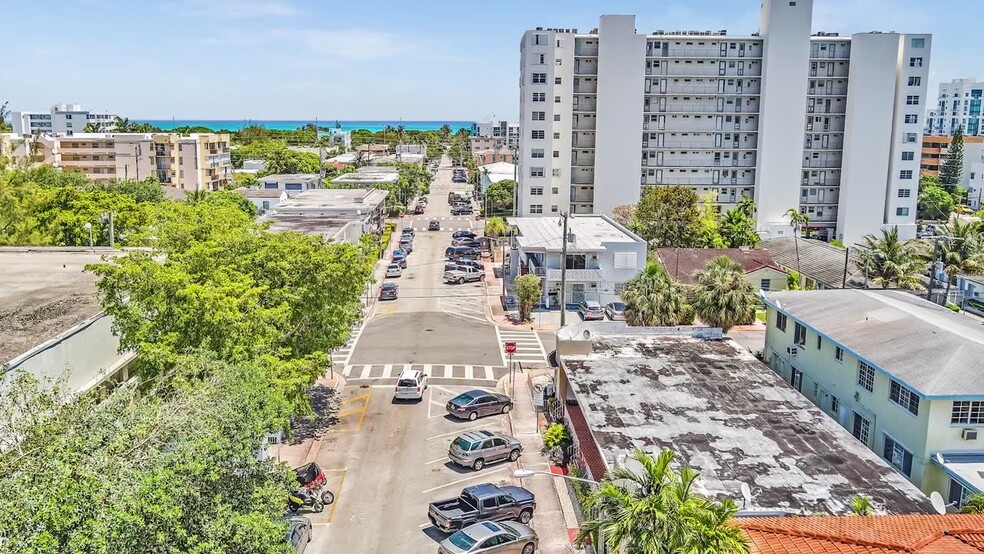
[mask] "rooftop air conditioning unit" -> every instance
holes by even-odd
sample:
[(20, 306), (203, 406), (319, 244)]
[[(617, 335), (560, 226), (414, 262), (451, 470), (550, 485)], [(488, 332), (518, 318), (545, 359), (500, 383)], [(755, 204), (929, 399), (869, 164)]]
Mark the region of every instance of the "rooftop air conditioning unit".
[(795, 357), (796, 356), (798, 352), (798, 348), (795, 346), (787, 346), (787, 354), (791, 356), (791, 357)]
[(961, 433), (962, 439), (968, 441), (977, 440), (978, 436), (978, 429), (963, 429)]

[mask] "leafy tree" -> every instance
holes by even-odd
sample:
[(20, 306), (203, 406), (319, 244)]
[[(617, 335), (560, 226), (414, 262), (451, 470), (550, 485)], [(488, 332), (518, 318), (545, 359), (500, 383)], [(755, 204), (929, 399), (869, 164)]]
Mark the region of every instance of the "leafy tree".
[(719, 231), (725, 245), (729, 248), (739, 248), (745, 246), (753, 248), (757, 246), (761, 240), (756, 230), (756, 223), (753, 217), (754, 209), (754, 201), (745, 197), (739, 206), (726, 211), (720, 220)]
[(796, 208), (790, 208), (785, 212), (785, 217), (789, 218), (790, 224), (793, 228), (794, 232), (794, 243), (797, 267), (796, 270), (798, 274), (801, 274), (800, 256), (799, 252), (798, 243), (803, 227), (809, 225), (810, 221), (809, 215), (802, 213)]
[(837, 239), (830, 239), (829, 244), (830, 244), (837, 247), (842, 249), (846, 248), (843, 242)]
[(485, 195), (487, 203), (489, 207), (489, 215), (508, 215), (512, 214), (514, 196), (516, 184), (512, 179), (504, 179), (491, 184), (486, 188)]
[(636, 208), (637, 231), (641, 238), (645, 239), (651, 247), (692, 247), (697, 246), (701, 233), (700, 213), (697, 206), (697, 195), (693, 188), (684, 186), (655, 186), (646, 188)]
[(963, 273), (975, 274), (984, 271), (984, 241), (982, 241), (982, 230), (979, 222), (966, 223), (957, 218), (950, 223), (943, 225), (943, 234), (948, 239), (940, 241), (940, 249), (943, 272), (948, 276), (945, 296), (949, 301), (949, 295), (952, 285), (956, 283), (957, 276)]
[(917, 217), (921, 220), (947, 220), (953, 211), (955, 206), (955, 202), (952, 195), (943, 187), (928, 183), (924, 184), (921, 180), (918, 198), (917, 211)]
[(901, 241), (898, 236), (898, 228), (894, 227), (890, 230), (882, 229), (880, 238), (872, 234), (864, 236), (864, 245), (859, 251), (859, 264), (864, 270), (868, 279), (876, 285), (884, 289), (893, 285), (904, 288), (915, 289), (920, 283), (918, 275), (925, 265), (920, 261), (913, 244)]
[(718, 208), (715, 204), (715, 194), (710, 192), (700, 197), (699, 214), (699, 222), (700, 236), (698, 242), (698, 246), (705, 248), (725, 248), (725, 242), (720, 233), (720, 216)]
[(637, 449), (631, 456), (640, 467), (639, 471), (625, 467), (613, 470), (605, 476), (598, 488), (591, 493), (586, 502), (590, 518), (582, 523), (577, 539), (578, 546), (583, 546), (587, 539), (601, 534), (610, 551), (631, 554), (666, 554), (687, 553), (718, 554), (746, 554), (749, 550), (748, 539), (740, 529), (730, 523), (739, 508), (730, 498), (719, 502), (710, 501), (694, 492), (694, 485), (700, 473), (685, 465), (678, 471), (671, 467), (675, 456), (672, 451), (664, 450), (655, 458)]
[(0, 104), (0, 133), (8, 133), (13, 131), (12, 124), (7, 121), (10, 115), (10, 111), (8, 108), (9, 101), (4, 101), (3, 104)]
[(441, 127), (439, 132), (442, 140), (448, 140), (451, 135), (451, 129), (449, 125), (446, 124)]
[(233, 189), (241, 187), (252, 188), (259, 187), (259, 181), (256, 175), (248, 173), (234, 173), (231, 186)]
[(622, 205), (613, 206), (612, 215), (613, 220), (629, 230), (633, 230), (636, 226), (635, 219), (636, 206), (631, 204), (626, 204)]
[(661, 264), (654, 262), (648, 262), (645, 269), (624, 284), (622, 298), (625, 305), (625, 313), (627, 324), (635, 326), (670, 326), (678, 324), (684, 311), (686, 299), (682, 289), (668, 274)]
[(800, 274), (794, 270), (791, 270), (787, 276), (787, 290), (802, 290), (802, 279)]
[(285, 425), (288, 406), (272, 377), (255, 364), (225, 364), (200, 355), (178, 358), (169, 380), (148, 382), (144, 393), (131, 381), (105, 394), (73, 395), (58, 383), (40, 383), (22, 373), (9, 380), (0, 401), (0, 425), (3, 429), (0, 452), (0, 534), (5, 552), (86, 554), (90, 553), (141, 552), (160, 554), (228, 552), (285, 554), (283, 514), (285, 493), (291, 486), (292, 476), (278, 461), (259, 461), (253, 453), (263, 445), (265, 431)]
[(131, 197), (136, 203), (159, 202), (165, 200), (164, 192), (158, 180), (154, 177), (150, 177), (139, 181), (133, 180), (120, 180), (105, 184), (90, 184), (89, 189), (101, 189), (112, 193), (124, 195)]
[(984, 494), (978, 493), (970, 495), (964, 502), (960, 508), (960, 513), (967, 514), (984, 514)]
[(84, 126), (83, 131), (85, 133), (100, 133), (104, 131), (104, 127), (103, 124), (96, 122), (89, 122)]
[(962, 179), (963, 163), (963, 131), (962, 126), (958, 126), (952, 135), (951, 140), (940, 171), (939, 178), (939, 182), (948, 193), (953, 194), (956, 190)]
[(530, 273), (516, 278), (514, 284), (518, 296), (520, 307), (520, 317), (521, 321), (527, 321), (531, 319), (531, 314), (534, 307), (539, 303), (542, 292), (540, 278)]
[(498, 237), (506, 235), (509, 229), (505, 220), (501, 217), (491, 217), (486, 220), (484, 234), (488, 237)]
[(875, 511), (872, 505), (869, 497), (862, 495), (856, 495), (851, 502), (851, 511), (853, 515), (866, 516), (873, 515)]
[(726, 256), (719, 256), (709, 262), (705, 268), (695, 274), (696, 285), (693, 296), (692, 304), (698, 318), (706, 324), (716, 327), (721, 327), (724, 332), (736, 325), (750, 324), (754, 321), (757, 302), (752, 285), (745, 277), (742, 267)]

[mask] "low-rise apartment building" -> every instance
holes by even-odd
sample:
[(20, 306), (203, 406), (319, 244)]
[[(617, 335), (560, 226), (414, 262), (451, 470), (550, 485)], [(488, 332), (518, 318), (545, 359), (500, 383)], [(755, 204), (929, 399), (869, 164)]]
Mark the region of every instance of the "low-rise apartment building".
[(695, 275), (714, 259), (721, 256), (729, 258), (742, 268), (745, 278), (756, 290), (773, 291), (786, 289), (788, 275), (772, 257), (768, 250), (762, 249), (711, 249), (689, 248), (657, 248), (655, 251), (657, 260), (674, 280), (682, 284), (691, 285), (695, 284)]
[[(938, 177), (944, 162), (952, 139), (951, 135), (938, 135), (930, 136), (923, 136), (923, 143), (921, 151), (920, 174)], [(970, 186), (971, 174), (975, 169), (979, 172), (984, 152), (984, 136), (964, 136), (962, 176), (958, 187), (966, 189)]]
[(321, 184), (321, 178), (319, 174), (273, 174), (259, 178), (260, 188), (267, 190), (283, 190), (293, 195), (306, 190), (320, 188)]
[(969, 493), (984, 490), (984, 478), (972, 469), (984, 469), (984, 438), (978, 435), (984, 428), (984, 382), (981, 378), (984, 356), (984, 330), (978, 321), (901, 291), (845, 289), (841, 290), (772, 292), (762, 295), (768, 314), (764, 353), (766, 361), (774, 371), (927, 494), (936, 491), (958, 506)]
[(586, 300), (594, 300), (603, 304), (620, 300), (621, 286), (645, 267), (647, 246), (645, 241), (606, 215), (569, 215), (566, 259), (563, 258), (564, 243), (562, 218), (557, 216), (548, 217), (508, 218), (508, 223), (517, 231), (511, 241), (509, 269), (512, 277), (531, 273), (541, 278), (542, 305), (551, 309), (561, 307), (562, 268), (566, 268), (566, 287), (564, 298), (567, 305), (575, 305)]
[(505, 120), (497, 120), (492, 119), (482, 121), (474, 122), (471, 127), (471, 136), (478, 137), (496, 138), (504, 141), (504, 146), (510, 149), (518, 148), (520, 132), (520, 127), (519, 123), (509, 122)]
[(55, 105), (47, 112), (35, 112), (17, 111), (11, 113), (13, 132), (19, 135), (30, 135), (39, 133), (72, 135), (85, 132), (87, 125), (91, 123), (99, 126), (99, 132), (105, 132), (115, 130), (116, 114), (91, 112), (82, 108), (81, 104), (73, 103), (61, 103)]
[(330, 218), (338, 220), (357, 221), (361, 223), (361, 231), (367, 233), (381, 233), (384, 221), (386, 202), (389, 192), (382, 189), (353, 189), (313, 189), (301, 192), (280, 202), (276, 209), (276, 216), (297, 216)]

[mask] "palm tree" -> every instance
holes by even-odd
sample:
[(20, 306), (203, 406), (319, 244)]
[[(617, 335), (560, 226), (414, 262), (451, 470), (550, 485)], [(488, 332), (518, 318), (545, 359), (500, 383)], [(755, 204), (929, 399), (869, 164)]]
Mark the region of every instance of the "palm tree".
[(97, 122), (88, 122), (83, 129), (83, 133), (99, 133), (103, 131), (103, 125)]
[(978, 493), (973, 494), (964, 501), (960, 508), (960, 513), (969, 514), (984, 514), (984, 494)]
[(863, 495), (856, 495), (851, 502), (851, 511), (853, 515), (867, 516), (874, 514), (874, 509), (868, 497)]
[(748, 324), (754, 320), (757, 302), (752, 285), (745, 277), (743, 268), (738, 264), (726, 256), (719, 256), (709, 262), (705, 268), (695, 274), (696, 285), (691, 304), (698, 318), (706, 324), (721, 328), (725, 332), (735, 325)]
[(451, 135), (452, 130), (448, 124), (444, 124), (440, 129), (440, 134), (443, 140), (448, 140)]
[(508, 226), (502, 217), (491, 217), (486, 220), (485, 229), (485, 236), (490, 237), (499, 237), (505, 235), (508, 231)]
[(919, 286), (920, 282), (918, 275), (923, 269), (923, 262), (921, 262), (913, 242), (904, 242), (899, 239), (897, 225), (889, 230), (883, 229), (881, 239), (872, 234), (864, 236), (864, 244), (859, 253), (859, 261), (867, 277), (876, 285), (886, 289), (893, 284), (900, 287), (914, 289)]
[(638, 326), (668, 326), (677, 325), (683, 312), (686, 299), (681, 287), (670, 277), (662, 265), (650, 261), (643, 271), (625, 283), (622, 295), (625, 306), (625, 316), (629, 325)]
[(113, 121), (113, 127), (114, 131), (124, 133), (130, 131), (131, 125), (128, 118), (123, 118), (119, 116), (116, 116)]
[(794, 243), (797, 267), (796, 270), (798, 274), (802, 275), (800, 264), (800, 256), (798, 246), (798, 240), (800, 236), (802, 228), (810, 223), (810, 219), (809, 215), (802, 213), (797, 208), (789, 208), (785, 213), (785, 217), (789, 218), (791, 226), (794, 228)]
[(943, 270), (948, 276), (945, 297), (948, 301), (951, 287), (956, 281), (956, 277), (962, 273), (976, 273), (984, 270), (984, 245), (982, 241), (980, 222), (963, 223), (958, 217), (950, 223), (943, 225), (943, 235), (947, 238), (941, 242), (940, 247)]
[(582, 546), (591, 537), (602, 535), (610, 551), (631, 554), (667, 554), (676, 553), (743, 554), (749, 551), (749, 543), (743, 532), (729, 522), (739, 509), (732, 500), (726, 499), (720, 503), (710, 501), (694, 492), (693, 486), (700, 473), (687, 466), (676, 472), (671, 465), (675, 456), (672, 451), (664, 450), (655, 458), (637, 449), (630, 458), (639, 465), (639, 470), (623, 467), (610, 471), (587, 499), (586, 505), (590, 518), (582, 523), (577, 539), (578, 546)]

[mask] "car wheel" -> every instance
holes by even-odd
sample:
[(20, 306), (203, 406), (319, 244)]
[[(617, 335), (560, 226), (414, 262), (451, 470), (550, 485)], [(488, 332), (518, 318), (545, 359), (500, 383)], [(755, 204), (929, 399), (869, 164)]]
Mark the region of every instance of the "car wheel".
[(323, 503), (327, 505), (333, 503), (335, 498), (333, 493), (329, 491), (324, 491), (321, 495), (321, 499)]
[(524, 509), (519, 515), (517, 520), (524, 525), (528, 524), (531, 520), (533, 515), (532, 510)]
[(478, 413), (476, 412), (471, 412), (468, 417), (469, 420), (471, 421), (475, 421), (478, 417)]
[(479, 279), (480, 281), (484, 281), (485, 280), (485, 276), (484, 273), (482, 274), (480, 274)]
[(457, 284), (462, 284), (466, 281), (465, 280), (463, 277), (459, 277), (457, 281)]
[(523, 547), (522, 552), (522, 554), (533, 554), (535, 551), (535, 545), (532, 543), (528, 543)]
[(520, 456), (520, 451), (518, 449), (510, 451), (509, 459), (512, 463), (518, 460)]
[(502, 414), (507, 414), (511, 409), (511, 405), (509, 404), (505, 404), (507, 405), (504, 405), (501, 411)]
[(485, 463), (483, 459), (479, 458), (474, 461), (473, 466), (472, 466), (475, 471), (479, 471), (484, 467)]

